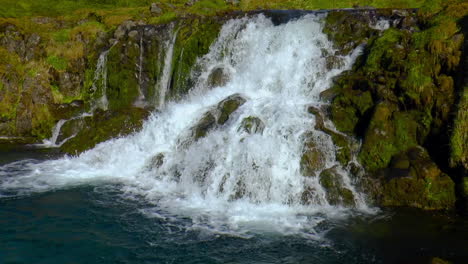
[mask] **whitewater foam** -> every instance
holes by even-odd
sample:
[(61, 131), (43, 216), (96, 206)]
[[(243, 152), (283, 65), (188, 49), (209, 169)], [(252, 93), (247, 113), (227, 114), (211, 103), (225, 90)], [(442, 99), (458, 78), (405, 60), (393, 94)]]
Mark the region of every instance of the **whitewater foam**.
[[(125, 197), (129, 199), (142, 199), (155, 206), (141, 211), (151, 217), (190, 217), (192, 228), (207, 228), (213, 231), (242, 233), (265, 229), (286, 234), (295, 233), (305, 233), (314, 238), (321, 237), (314, 227), (328, 217), (340, 217), (349, 214), (350, 209), (329, 204), (318, 177), (303, 177), (300, 170), (300, 161), (304, 146), (304, 134), (309, 133), (325, 155), (325, 169), (337, 166), (345, 186), (354, 193), (357, 212), (371, 212), (362, 194), (356, 191), (347, 171), (335, 159), (336, 148), (329, 135), (314, 129), (315, 117), (307, 112), (308, 105), (319, 107), (327, 103), (320, 100), (319, 93), (330, 87), (333, 78), (349, 68), (360, 53), (360, 47), (350, 55), (341, 57), (343, 64), (340, 68), (328, 69), (324, 52), (334, 54), (333, 45), (322, 32), (321, 16), (312, 14), (276, 27), (266, 16), (260, 15), (252, 18), (235, 19), (227, 22), (207, 55), (199, 59), (196, 68), (200, 70), (192, 74), (199, 80), (184, 101), (166, 102), (162, 112), (152, 114), (139, 132), (124, 138), (113, 139), (103, 143), (77, 157), (68, 157), (36, 164), (27, 164), (28, 171), (15, 176), (0, 178), (0, 193), (16, 195), (86, 184), (118, 183)], [(240, 94), (248, 101), (231, 115), (225, 124), (210, 132), (203, 138), (196, 140), (189, 138), (189, 131), (206, 112), (211, 110), (221, 101), (232, 94)], [(243, 119), (254, 115), (264, 122), (265, 128), (262, 134), (250, 134), (238, 131)], [(229, 81), (222, 87), (208, 88), (208, 78), (212, 70), (221, 67), (228, 73)], [(300, 198), (306, 188), (313, 188), (315, 192), (312, 205), (304, 205)], [(159, 155), (164, 158), (162, 164), (154, 166), (154, 158)], [(188, 140), (189, 144), (179, 144)]]

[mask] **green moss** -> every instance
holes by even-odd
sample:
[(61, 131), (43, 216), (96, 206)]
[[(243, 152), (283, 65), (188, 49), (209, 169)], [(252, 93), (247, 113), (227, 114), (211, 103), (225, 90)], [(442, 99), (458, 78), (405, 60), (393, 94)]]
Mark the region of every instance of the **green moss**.
[(192, 130), (194, 131), (194, 139), (196, 140), (205, 137), (209, 131), (213, 129), (216, 125), (216, 119), (212, 113), (208, 112), (203, 116), (197, 124)]
[(468, 87), (464, 87), (461, 96), (457, 111), (457, 115), (455, 119), (454, 124), (453, 130), (450, 141), (451, 152), (450, 157), (450, 162), (452, 167), (460, 166), (464, 167), (465, 171), (468, 171)]
[(386, 167), (390, 161), (391, 157), (398, 152), (395, 142), (394, 133), (395, 135), (395, 129), (392, 123), (392, 116), (396, 106), (386, 103), (382, 103), (377, 105), (367, 130), (361, 150), (359, 154), (359, 160), (366, 168), (372, 171), (381, 168)]
[[(373, 100), (370, 91), (363, 92), (358, 90), (349, 89), (349, 83), (344, 85), (342, 80), (342, 83), (336, 86), (342, 91), (332, 102), (331, 113), (331, 119), (334, 123), (337, 128), (341, 131), (349, 134), (353, 134), (360, 119), (372, 108), (373, 104)], [(350, 80), (350, 82), (354, 82), (354, 80)]]
[(190, 74), (194, 65), (195, 65), (197, 58), (207, 53), (212, 43), (217, 37), (221, 27), (221, 23), (215, 19), (206, 18), (208, 19), (192, 19), (185, 21), (179, 26), (178, 33), (174, 49), (172, 79), (170, 95), (173, 98), (177, 98), (186, 93), (193, 84), (190, 78)]
[(453, 209), (455, 202), (454, 184), (449, 177), (445, 175), (441, 175), (438, 179), (397, 178), (393, 179), (384, 186), (383, 193), (383, 206), (410, 206), (428, 210)]
[(205, 15), (213, 14), (214, 13), (228, 9), (229, 7), (226, 2), (227, 1), (221, 0), (200, 0), (202, 1), (198, 1), (191, 7), (187, 10), (191, 13)]
[(173, 21), (177, 19), (178, 17), (177, 13), (175, 12), (167, 12), (159, 16), (150, 18), (148, 21), (148, 23), (153, 24), (165, 24)]
[(70, 29), (65, 29), (58, 31), (54, 33), (53, 34), (53, 39), (58, 42), (60, 43), (64, 43), (70, 40)]
[(117, 137), (127, 135), (141, 128), (144, 120), (148, 115), (148, 111), (138, 108), (128, 108), (124, 109), (121, 109), (117, 111), (97, 111), (94, 116), (84, 118), (77, 136), (71, 139), (61, 146), (61, 150), (70, 154), (78, 154), (92, 148), (99, 143)]
[(327, 14), (325, 21), (323, 32), (334, 42), (334, 45), (338, 48), (338, 52), (341, 56), (347, 54), (360, 44), (365, 43), (367, 39), (374, 35), (377, 31), (370, 28), (369, 23), (365, 17), (344, 11), (334, 11)]
[(32, 128), (31, 135), (39, 139), (43, 139), (48, 138), (51, 136), (55, 121), (52, 115), (49, 110), (49, 107), (46, 105), (34, 105), (32, 110), (34, 114), (32, 120)]
[(394, 56), (399, 56), (395, 53), (399, 53), (399, 49), (395, 47), (405, 37), (405, 33), (399, 30), (391, 28), (386, 30), (381, 37), (377, 38), (372, 45), (367, 58), (366, 63), (366, 69), (372, 73), (375, 72), (381, 71), (382, 66), (390, 66), (389, 60), (392, 61)]
[(107, 66), (108, 78), (107, 94), (110, 109), (117, 109), (129, 107), (135, 102), (139, 93), (139, 85), (137, 77), (135, 74), (136, 70), (136, 65), (138, 65), (139, 52), (139, 47), (134, 43), (130, 42), (128, 43), (120, 43), (112, 48), (109, 53)]
[(68, 65), (68, 61), (64, 58), (60, 56), (57, 56), (54, 55), (47, 57), (46, 62), (54, 68), (59, 71), (65, 71)]

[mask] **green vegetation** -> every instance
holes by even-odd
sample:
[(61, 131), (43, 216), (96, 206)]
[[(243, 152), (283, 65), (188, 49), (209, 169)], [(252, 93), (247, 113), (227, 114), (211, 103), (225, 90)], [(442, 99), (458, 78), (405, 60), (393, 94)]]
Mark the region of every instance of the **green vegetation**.
[(209, 48), (213, 42), (217, 37), (222, 25), (220, 21), (216, 19), (204, 18), (197, 18), (183, 21), (178, 27), (178, 32), (174, 49), (173, 61), (172, 62), (173, 67), (172, 71), (173, 81), (172, 79), (174, 89), (170, 91), (170, 95), (172, 98), (176, 98), (186, 93), (191, 86), (190, 74), (195, 63), (200, 54), (206, 54), (209, 50)]
[[(235, 6), (228, 4), (223, 0), (201, 0), (190, 6), (187, 0), (162, 0), (158, 1), (148, 0), (3, 0), (0, 9), (0, 17), (50, 16), (54, 17), (75, 14), (85, 11), (89, 11), (93, 10), (99, 13), (104, 13), (108, 12), (118, 14), (119, 10), (134, 11), (146, 11), (151, 3), (155, 2), (161, 5), (165, 14), (171, 9), (176, 13), (181, 15), (186, 14), (210, 15), (222, 11), (226, 11), (234, 9), (241, 10), (270, 9), (328, 9), (372, 6), (378, 8), (417, 8), (423, 6), (425, 0), (394, 0), (390, 1), (386, 0), (241, 0), (239, 5)], [(441, 5), (441, 0), (433, 1), (430, 6), (434, 9)]]
[(67, 60), (62, 57), (58, 56), (50, 56), (47, 58), (47, 62), (53, 67), (57, 70), (61, 71), (66, 69), (67, 67)]
[[(464, 167), (464, 170), (468, 172), (468, 87), (464, 87), (462, 93), (458, 108), (458, 113), (454, 123), (453, 133), (451, 137), (451, 143), (450, 141), (451, 150), (451, 154), (450, 161), (453, 167), (460, 165)], [(465, 189), (468, 190), (468, 181), (465, 181)]]

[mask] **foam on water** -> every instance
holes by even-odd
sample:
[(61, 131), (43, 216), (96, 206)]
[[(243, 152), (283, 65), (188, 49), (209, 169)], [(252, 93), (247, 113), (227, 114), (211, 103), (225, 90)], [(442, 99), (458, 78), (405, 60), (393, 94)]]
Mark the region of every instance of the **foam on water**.
[[(300, 19), (276, 26), (267, 17), (260, 16), (231, 20), (224, 25), (218, 39), (212, 46), (209, 53), (198, 61), (197, 83), (185, 100), (177, 102), (167, 102), (161, 112), (153, 114), (145, 123), (142, 131), (124, 138), (114, 139), (103, 143), (77, 157), (69, 157), (35, 164), (25, 163), (21, 172), (9, 177), (0, 176), (0, 193), (14, 195), (86, 184), (118, 183), (125, 197), (129, 199), (141, 199), (155, 206), (141, 209), (143, 213), (151, 217), (190, 217), (190, 228), (205, 228), (219, 232), (230, 232), (242, 234), (258, 230), (285, 233), (300, 233), (316, 238), (321, 237), (315, 226), (328, 217), (342, 217), (350, 213), (349, 209), (330, 205), (325, 198), (326, 193), (319, 183), (318, 177), (304, 177), (300, 171), (300, 161), (304, 145), (304, 134), (311, 132), (315, 141), (325, 154), (326, 163), (324, 169), (338, 166), (344, 183), (355, 194), (356, 212), (371, 212), (363, 196), (354, 189), (354, 182), (336, 160), (336, 148), (328, 135), (314, 129), (314, 116), (307, 112), (307, 107), (312, 105), (318, 107), (326, 103), (319, 100), (319, 93), (330, 87), (332, 78), (350, 67), (360, 50), (341, 58), (344, 63), (340, 68), (327, 69), (324, 51), (334, 54), (333, 45), (322, 32), (321, 18), (315, 15), (308, 15)], [(213, 109), (219, 102), (232, 94), (240, 94), (247, 100), (229, 119), (223, 126), (208, 133), (206, 137), (195, 141), (190, 139), (190, 130), (206, 112)], [(239, 130), (242, 120), (250, 116), (256, 116), (266, 124), (263, 133), (250, 135)], [(208, 77), (211, 71), (221, 66), (231, 79), (223, 87), (207, 88)], [(312, 205), (301, 204), (301, 196), (306, 188), (313, 188), (315, 192)], [(162, 166), (154, 166), (154, 158), (161, 153), (165, 156)], [(8, 173), (2, 168), (0, 174)]]

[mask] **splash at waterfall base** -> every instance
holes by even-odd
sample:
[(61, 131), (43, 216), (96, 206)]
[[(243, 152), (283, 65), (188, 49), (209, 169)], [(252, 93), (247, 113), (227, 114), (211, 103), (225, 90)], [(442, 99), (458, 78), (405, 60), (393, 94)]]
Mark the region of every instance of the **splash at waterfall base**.
[[(329, 54), (316, 60), (327, 60), (323, 63), (329, 72), (351, 66), (343, 57), (366, 43), (365, 56), (359, 58), (355, 66), (337, 80), (338, 85), (319, 94), (303, 94), (296, 98), (294, 112), (272, 113), (277, 117), (288, 114), (291, 119), (301, 110), (300, 118), (309, 124), (309, 128), (297, 131), (289, 136), (297, 137), (294, 147), (295, 155), (275, 160), (260, 160), (264, 163), (257, 164), (257, 155), (272, 156), (267, 151), (282, 152), (255, 138), (270, 136), (272, 122), (268, 122), (264, 112), (243, 113), (245, 107), (257, 107), (255, 95), (240, 93), (245, 102), (236, 106), (234, 110), (217, 106), (230, 94), (229, 80), (233, 81), (240, 72), (233, 64), (221, 60), (234, 54), (224, 54), (211, 66), (202, 60), (209, 51), (227, 18), (190, 19), (170, 25), (138, 25), (133, 22), (126, 23), (114, 33), (108, 60), (106, 91), (109, 106), (89, 122), (70, 122), (61, 137), (66, 138), (78, 132), (77, 136), (64, 143), (62, 150), (74, 155), (112, 137), (126, 135), (141, 127), (141, 134), (149, 129), (150, 124), (165, 126), (170, 124), (157, 124), (167, 111), (174, 111), (177, 103), (211, 93), (213, 98), (202, 103), (206, 109), (201, 116), (192, 116), (193, 120), (200, 119), (194, 124), (185, 124), (189, 134), (173, 140), (177, 142), (177, 156), (167, 144), (154, 144), (144, 157), (158, 157), (156, 163), (137, 161), (132, 169), (148, 166), (159, 175), (175, 175), (181, 182), (197, 175), (196, 184), (205, 184), (211, 172), (218, 174), (225, 162), (243, 158), (242, 163), (227, 169), (228, 173), (211, 183), (221, 188), (214, 193), (226, 193), (226, 200), (233, 201), (248, 197), (249, 201), (257, 202), (272, 198), (272, 193), (256, 194), (254, 188), (276, 189), (272, 182), (236, 180), (233, 174), (244, 175), (241, 167), (250, 166), (255, 176), (270, 175), (269, 169), (291, 163), (297, 168), (286, 168), (306, 177), (304, 182), (287, 182), (298, 190), (289, 197), (281, 197), (278, 203), (310, 205), (315, 203), (364, 209), (362, 193), (366, 193), (378, 204), (389, 206), (412, 206), (427, 209), (453, 209), (455, 203), (454, 182), (439, 169), (445, 168), (428, 147), (426, 138), (434, 138), (441, 126), (451, 122), (444, 102), (435, 102), (436, 116), (427, 116), (426, 105), (421, 103), (419, 98), (414, 98), (413, 83), (408, 83), (409, 88), (403, 96), (392, 93), (396, 77), (391, 75), (406, 61), (397, 61), (401, 54), (382, 55), (382, 50), (395, 50), (391, 45), (402, 45), (404, 51), (411, 49), (401, 44), (413, 30), (432, 30), (417, 28), (413, 13), (375, 13), (373, 19), (384, 18), (405, 21), (401, 25), (394, 22), (394, 27), (382, 31), (371, 26), (375, 21), (366, 20), (362, 14), (337, 13), (327, 18), (328, 28), (344, 23), (335, 17), (344, 16), (358, 30), (359, 36), (352, 40), (340, 40), (325, 31), (339, 48), (327, 47)], [(94, 79), (91, 60), (84, 76), (85, 82), (78, 99), (84, 101), (81, 113), (93, 108), (92, 103), (103, 95), (101, 86), (88, 94), (93, 82), (86, 82), (86, 78)], [(444, 94), (451, 103), (457, 97), (453, 71), (438, 74), (434, 87), (442, 87), (450, 92)], [(121, 142), (125, 139), (115, 139), (83, 154), (80, 158), (103, 155), (108, 145)], [(171, 66), (165, 71), (166, 45), (176, 31)], [(143, 94), (146, 111), (157, 110), (142, 127), (140, 121), (148, 115), (133, 105)], [(235, 156), (228, 144), (238, 144), (252, 152), (250, 156)], [(440, 62), (455, 67), (462, 40), (454, 43), (450, 62)], [(170, 82), (166, 94), (160, 94), (162, 74), (169, 71)], [(269, 97), (267, 92), (264, 97), (281, 106), (276, 97), (289, 98), (291, 93), (282, 93)], [(318, 100), (324, 98), (317, 106), (319, 111), (306, 112), (311, 99)], [(459, 40), (459, 32), (455, 30), (439, 38)], [(376, 80), (371, 84), (363, 83), (371, 73)], [(216, 154), (224, 159), (221, 166), (214, 161)], [(353, 179), (342, 176), (349, 175), (359, 178), (359, 184), (354, 184)], [(126, 123), (121, 121), (118, 113), (129, 116)], [(236, 130), (235, 136), (223, 134), (229, 129)], [(100, 50), (108, 50), (109, 45), (98, 43)], [(400, 70), (402, 75), (412, 72), (412, 68)], [(362, 148), (354, 139), (364, 138)], [(213, 151), (222, 147), (230, 154)], [(325, 126), (318, 125), (318, 119), (325, 119)], [(241, 122), (249, 136), (242, 135)], [(166, 98), (166, 105), (163, 109), (160, 98)], [(73, 108), (72, 104), (64, 103), (60, 107)], [(182, 130), (184, 124), (170, 123)], [(425, 72), (415, 74), (426, 80)], [(258, 72), (259, 77), (269, 77), (263, 72)], [(267, 69), (281, 77), (283, 73)], [(198, 190), (204, 195), (211, 189)], [(351, 29), (332, 28), (339, 32)], [(372, 67), (381, 68), (383, 72), (376, 72)], [(142, 49), (146, 59), (140, 61)], [(179, 165), (167, 161), (175, 158)], [(406, 110), (400, 110), (402, 99)], [(265, 153), (258, 153), (258, 148), (264, 148)], [(225, 188), (231, 188), (231, 193), (224, 192)], [(204, 157), (197, 158), (200, 153), (206, 153)], [(294, 73), (289, 73), (288, 78), (294, 78)], [(327, 99), (331, 101), (331, 107), (327, 106)], [(310, 130), (315, 127), (315, 132), (307, 134)], [(333, 123), (328, 122), (328, 112)], [(110, 117), (117, 117), (115, 124)], [(206, 92), (203, 87), (212, 87)], [(388, 58), (380, 61), (375, 58)], [(281, 89), (273, 86), (268, 89)], [(325, 82), (321, 88), (327, 88)], [(406, 109), (415, 105), (415, 109)], [(71, 118), (74, 114), (63, 118)], [(301, 57), (300, 53), (293, 56)]]

